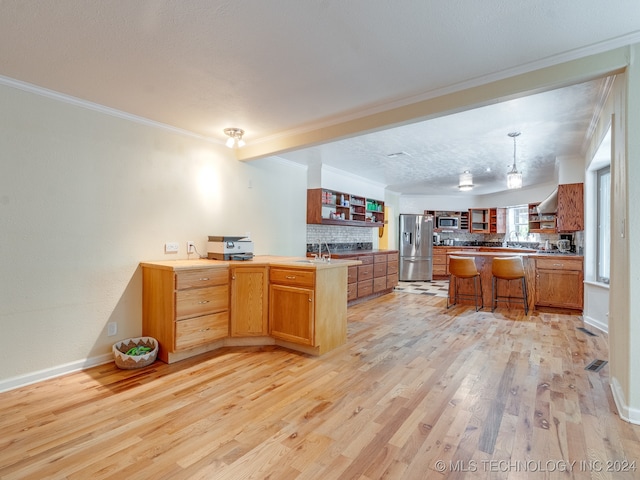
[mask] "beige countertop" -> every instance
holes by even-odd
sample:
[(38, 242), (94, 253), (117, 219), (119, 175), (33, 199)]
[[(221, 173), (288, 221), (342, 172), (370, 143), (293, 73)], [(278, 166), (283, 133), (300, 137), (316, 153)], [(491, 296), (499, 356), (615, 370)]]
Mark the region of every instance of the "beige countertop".
[(263, 255), (255, 256), (252, 260), (240, 261), (228, 261), (205, 259), (148, 261), (140, 262), (140, 266), (173, 270), (184, 270), (217, 267), (244, 266), (282, 266), (317, 270), (322, 269), (338, 268), (361, 264), (360, 260), (351, 260), (333, 259), (329, 262), (313, 261), (306, 257), (292, 257), (280, 256)]

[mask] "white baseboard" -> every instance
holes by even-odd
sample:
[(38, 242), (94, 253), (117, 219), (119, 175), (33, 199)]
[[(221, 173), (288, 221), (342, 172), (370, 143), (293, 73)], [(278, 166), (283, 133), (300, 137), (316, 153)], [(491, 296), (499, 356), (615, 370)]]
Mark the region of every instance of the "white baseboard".
[(608, 324), (605, 323), (592, 317), (586, 316), (586, 314), (583, 318), (584, 323), (585, 323), (596, 328), (602, 332), (606, 334), (608, 334)]
[(624, 393), (619, 383), (615, 377), (612, 377), (610, 383), (612, 392), (619, 416), (624, 420), (630, 423), (640, 425), (640, 409), (632, 408), (626, 404)]
[(61, 376), (69, 373), (108, 363), (114, 361), (113, 353), (110, 353), (81, 360), (30, 373), (23, 375), (0, 380), (0, 392), (3, 392), (32, 384), (45, 380)]

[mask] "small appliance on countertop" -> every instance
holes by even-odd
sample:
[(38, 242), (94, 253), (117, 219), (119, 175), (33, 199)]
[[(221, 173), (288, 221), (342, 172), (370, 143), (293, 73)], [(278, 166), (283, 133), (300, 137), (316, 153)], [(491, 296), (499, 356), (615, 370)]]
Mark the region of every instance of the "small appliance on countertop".
[(207, 258), (218, 260), (250, 260), (254, 258), (253, 247), (253, 243), (247, 236), (208, 236)]

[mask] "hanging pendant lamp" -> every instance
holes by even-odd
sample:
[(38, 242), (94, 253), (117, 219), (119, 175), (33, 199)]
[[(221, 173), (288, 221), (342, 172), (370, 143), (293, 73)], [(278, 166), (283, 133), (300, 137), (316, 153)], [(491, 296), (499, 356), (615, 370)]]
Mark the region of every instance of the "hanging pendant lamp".
[(517, 171), (516, 164), (516, 139), (520, 134), (520, 132), (512, 132), (507, 135), (512, 137), (514, 142), (514, 153), (512, 169), (507, 173), (507, 185), (508, 189), (517, 189), (522, 187), (522, 173)]

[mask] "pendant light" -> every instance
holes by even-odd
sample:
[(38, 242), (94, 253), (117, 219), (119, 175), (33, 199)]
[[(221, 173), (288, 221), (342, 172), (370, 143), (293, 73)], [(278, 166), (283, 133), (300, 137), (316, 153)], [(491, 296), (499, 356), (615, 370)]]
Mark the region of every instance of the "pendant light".
[(514, 153), (512, 169), (507, 173), (507, 185), (508, 189), (516, 189), (522, 187), (522, 173), (518, 172), (516, 165), (516, 139), (520, 134), (520, 132), (512, 132), (507, 135), (512, 137), (514, 142)]

